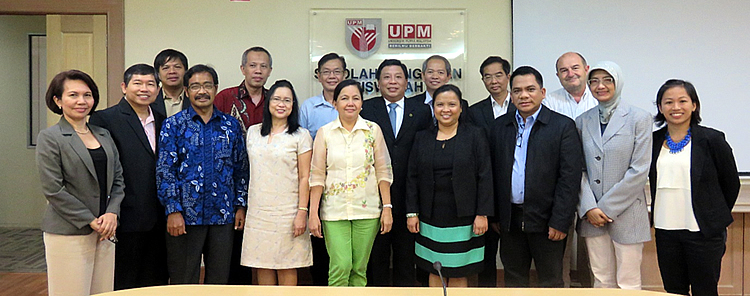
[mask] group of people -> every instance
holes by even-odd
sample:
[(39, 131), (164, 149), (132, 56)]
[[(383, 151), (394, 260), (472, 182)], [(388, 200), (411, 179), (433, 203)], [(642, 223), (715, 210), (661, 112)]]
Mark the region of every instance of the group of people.
[(651, 239), (645, 187), (649, 179), (659, 266), (666, 291), (679, 294), (716, 295), (727, 226), (732, 222), (731, 211), (739, 191), (739, 178), (731, 148), (720, 131), (700, 125), (700, 102), (693, 84), (682, 80), (667, 80), (656, 95), (657, 117), (622, 100), (623, 74), (618, 64), (604, 61), (590, 68), (581, 53), (564, 53), (556, 62), (556, 74), (564, 88), (547, 94), (540, 71), (525, 65), (512, 71), (509, 61), (497, 56), (488, 57), (478, 69), (490, 96), (469, 107), (459, 88), (451, 84), (450, 61), (439, 55), (430, 56), (421, 66), (426, 92), (406, 99), (407, 68), (400, 60), (385, 59), (375, 72), (381, 96), (365, 100), (360, 82), (346, 78), (346, 60), (335, 52), (322, 56), (315, 71), (323, 92), (300, 103), (292, 83), (282, 79), (264, 88), (273, 66), (270, 52), (259, 46), (243, 52), (240, 67), (245, 79), (237, 86), (221, 90), (215, 69), (201, 64), (188, 67), (187, 56), (170, 48), (159, 53), (152, 65), (136, 64), (126, 69), (121, 86), (124, 96), (118, 104), (98, 112), (99, 90), (89, 75), (74, 69), (57, 74), (45, 94), (48, 108), (62, 117), (58, 123), (38, 135), (37, 158), (44, 194), (49, 202), (43, 224), (50, 295), (79, 295), (154, 285), (199, 283), (202, 261), (207, 284), (251, 284), (253, 267), (260, 285), (297, 285), (297, 268), (310, 267), (314, 284), (337, 286), (441, 286), (440, 271), (449, 286), (468, 287), (467, 277), (478, 274), (479, 286), (496, 287), (496, 254), (500, 253), (507, 287), (528, 287), (531, 262), (535, 262), (539, 287), (562, 287), (567, 236), (573, 228), (585, 239), (596, 287), (639, 289), (643, 243)]

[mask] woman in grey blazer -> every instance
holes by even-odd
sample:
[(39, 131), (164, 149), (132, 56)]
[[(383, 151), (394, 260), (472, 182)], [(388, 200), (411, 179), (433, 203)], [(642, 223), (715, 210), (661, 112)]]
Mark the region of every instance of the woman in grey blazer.
[(579, 220), (577, 224), (577, 232), (585, 239), (595, 280), (594, 287), (632, 289), (641, 289), (640, 267), (642, 259), (643, 242), (650, 240), (649, 222), (644, 189), (651, 161), (652, 123), (651, 115), (645, 111), (629, 105), (621, 101), (623, 82), (620, 66), (612, 62), (602, 62), (590, 69), (588, 76), (588, 85), (593, 95), (599, 102), (598, 107), (590, 109), (576, 119), (576, 125), (582, 139), (586, 169), (582, 182), (580, 202), (578, 208)]
[(48, 202), (42, 223), (48, 272), (48, 290), (50, 295), (86, 295), (112, 291), (114, 278), (115, 231), (118, 223), (120, 204), (124, 196), (124, 189), (121, 165), (115, 144), (107, 130), (86, 123), (86, 118), (95, 108), (99, 100), (98, 88), (89, 74), (76, 70), (69, 70), (56, 75), (51, 82), (46, 94), (46, 104), (51, 111), (62, 115), (58, 123), (40, 132), (38, 136), (36, 155), (43, 192)]

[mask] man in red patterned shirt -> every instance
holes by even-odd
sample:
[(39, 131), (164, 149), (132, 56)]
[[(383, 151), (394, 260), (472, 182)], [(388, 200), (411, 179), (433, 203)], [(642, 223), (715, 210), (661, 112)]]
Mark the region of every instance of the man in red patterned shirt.
[(248, 49), (242, 54), (242, 62), (240, 69), (245, 78), (239, 86), (228, 88), (221, 91), (215, 98), (214, 104), (219, 110), (236, 118), (243, 123), (243, 133), (250, 126), (262, 122), (262, 116), (266, 90), (264, 86), (272, 70), (272, 59), (270, 54), (265, 48), (256, 46)]

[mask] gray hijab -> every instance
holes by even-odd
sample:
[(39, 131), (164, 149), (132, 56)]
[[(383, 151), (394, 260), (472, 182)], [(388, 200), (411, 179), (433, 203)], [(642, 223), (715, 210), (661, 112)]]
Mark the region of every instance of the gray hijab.
[[(606, 102), (599, 102), (598, 106), (600, 123), (603, 124), (608, 124), (609, 121), (616, 108), (619, 104), (621, 97), (622, 88), (624, 84), (622, 80), (622, 70), (616, 63), (609, 61), (603, 61), (591, 68), (586, 77), (587, 85), (590, 74), (597, 70), (602, 70), (606, 72), (614, 78), (615, 93), (613, 98)], [(593, 89), (592, 94), (596, 92)]]

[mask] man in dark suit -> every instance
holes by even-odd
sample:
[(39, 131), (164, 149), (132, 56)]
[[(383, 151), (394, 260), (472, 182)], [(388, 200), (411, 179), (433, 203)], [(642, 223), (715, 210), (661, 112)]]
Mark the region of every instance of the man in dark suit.
[[(434, 119), (433, 97), (432, 96), (437, 89), (450, 81), (452, 77), (451, 66), (449, 61), (445, 57), (438, 55), (433, 55), (425, 60), (422, 65), (422, 79), (425, 85), (426, 91), (410, 98), (422, 102), (429, 107), (431, 116), (433, 119), (433, 124), (436, 125), (436, 121)], [(461, 113), (461, 119), (465, 122), (472, 122), (468, 112)], [(461, 103), (462, 110), (469, 110), (468, 101), (462, 98)]]
[(515, 113), (516, 108), (511, 102), (510, 94), (507, 88), (509, 82), (511, 66), (509, 62), (501, 57), (497, 56), (491, 56), (484, 60), (480, 67), (480, 73), (484, 84), (489, 94), (487, 98), (472, 105), (469, 109), (473, 122), (475, 125), (484, 129), (489, 136), (492, 124), (496, 118), (506, 113)]
[(157, 96), (153, 104), (153, 110), (165, 117), (171, 116), (186, 108), (190, 107), (190, 102), (186, 95), (183, 84), (183, 77), (188, 67), (188, 62), (187, 58), (182, 52), (172, 49), (164, 49), (155, 58), (154, 63), (154, 67), (157, 72), (157, 78), (162, 84), (161, 90), (157, 92)]
[[(482, 80), (487, 90), (490, 94), (487, 98), (472, 105), (468, 110), (474, 125), (483, 129), (488, 139), (495, 119), (504, 114), (509, 113), (514, 114), (516, 110), (515, 106), (511, 103), (510, 94), (507, 88), (510, 75), (510, 63), (506, 60), (498, 56), (489, 56), (480, 66), (480, 73), (482, 76)], [(481, 287), (497, 287), (497, 262), (498, 244), (500, 236), (500, 229), (497, 221), (497, 217), (492, 217), (490, 222), (491, 230), (486, 233), (485, 238), (485, 253), (484, 257), (485, 267), (478, 277), (478, 285)]]
[(164, 116), (158, 112), (154, 112), (153, 104), (159, 89), (155, 69), (148, 64), (136, 64), (126, 70), (121, 87), (125, 97), (116, 105), (92, 114), (89, 123), (108, 129), (119, 151), (120, 160), (122, 164), (125, 187), (125, 197), (121, 205), (120, 224), (117, 230), (118, 243), (115, 253), (115, 277), (114, 288), (118, 290), (149, 286), (164, 285), (168, 283), (165, 240), (166, 226), (163, 207), (160, 203), (157, 196), (155, 171), (156, 165), (156, 147), (157, 139)]
[(496, 119), (491, 132), (491, 141), (493, 172), (497, 213), (501, 230), (500, 256), (504, 266), (505, 284), (509, 287), (526, 287), (529, 283), (529, 270), (533, 258), (539, 278), (539, 285), (543, 287), (563, 287), (562, 268), (567, 232), (573, 220), (577, 204), (583, 165), (582, 146), (575, 124), (572, 120), (541, 105), (546, 93), (540, 73), (532, 67), (524, 66), (515, 70), (510, 78), (512, 102), (517, 108), (516, 113), (508, 113)]
[(417, 99), (404, 97), (407, 81), (406, 75), (407, 71), (406, 66), (398, 60), (387, 59), (379, 65), (376, 75), (382, 96), (369, 99), (364, 102), (360, 115), (364, 118), (378, 124), (383, 132), (390, 156), (394, 176), (394, 180), (391, 186), (391, 194), (393, 218), (393, 226), (392, 231), (386, 234), (380, 234), (376, 237), (371, 254), (367, 270), (368, 276), (368, 284), (375, 286), (384, 286), (389, 284), (391, 259), (391, 251), (393, 255), (393, 273), (392, 282), (394, 286), (411, 286), (415, 285), (414, 235), (409, 232), (406, 226), (406, 213), (405, 205), (406, 185), (408, 160), (414, 139), (417, 131), (428, 128), (431, 123), (430, 110), (423, 102)]

